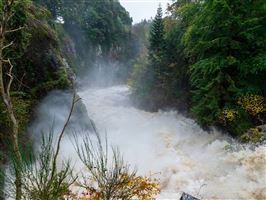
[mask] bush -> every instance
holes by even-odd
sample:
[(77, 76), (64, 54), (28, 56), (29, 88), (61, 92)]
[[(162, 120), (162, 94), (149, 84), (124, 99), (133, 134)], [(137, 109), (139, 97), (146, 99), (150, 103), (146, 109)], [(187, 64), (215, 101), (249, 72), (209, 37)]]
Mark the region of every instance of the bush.
[(262, 123), (263, 123), (263, 121), (260, 116), (261, 116), (262, 113), (265, 113), (266, 109), (266, 101), (264, 97), (259, 95), (251, 94), (246, 94), (239, 97), (237, 102), (243, 109), (254, 117)]
[[(43, 134), (42, 138), (40, 148), (35, 154), (32, 153), (32, 149), (25, 149), (22, 153), (24, 158), (23, 163), (19, 168), (21, 172), (23, 181), (22, 180), (23, 199), (32, 200), (64, 200), (63, 195), (69, 192), (69, 186), (73, 183), (72, 174), (72, 170), (69, 162), (63, 162), (61, 168), (59, 169), (53, 166), (55, 152), (52, 144), (53, 140), (53, 134), (52, 130), (46, 138)], [(7, 196), (13, 197), (15, 193), (14, 183), (14, 169), (10, 167), (10, 175), (6, 174), (6, 178), (5, 183), (7, 191), (5, 191)], [(12, 154), (11, 157), (12, 160)]]
[(100, 137), (94, 125), (93, 125), (95, 133), (96, 138), (95, 142), (90, 136), (85, 136), (82, 141), (83, 141), (82, 145), (80, 146), (79, 142), (76, 138), (76, 146), (77, 152), (81, 160), (85, 166), (89, 175), (87, 176), (83, 175), (83, 181), (77, 184), (82, 187), (86, 190), (84, 197), (78, 197), (74, 194), (70, 194), (74, 199), (103, 200), (114, 200), (118, 199), (129, 200), (135, 198), (140, 200), (151, 199), (159, 192), (159, 184), (158, 180), (147, 177), (137, 176), (135, 171), (131, 172), (128, 165), (124, 161), (122, 156), (117, 148), (112, 148), (111, 160), (109, 160), (107, 141), (103, 145)]

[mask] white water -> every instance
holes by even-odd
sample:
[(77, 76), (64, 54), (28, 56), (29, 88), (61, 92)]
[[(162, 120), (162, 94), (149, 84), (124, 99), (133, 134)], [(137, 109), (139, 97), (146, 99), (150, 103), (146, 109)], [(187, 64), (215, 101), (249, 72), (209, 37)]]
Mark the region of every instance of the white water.
[[(135, 108), (130, 104), (129, 97), (129, 89), (125, 86), (114, 86), (114, 87), (86, 89), (79, 93), (85, 103), (88, 113), (101, 133), (107, 133), (110, 144), (118, 145), (126, 160), (133, 166), (137, 166), (139, 173), (143, 175), (156, 174), (155, 176), (160, 178), (162, 186), (162, 193), (157, 199), (176, 199), (180, 196), (180, 192), (184, 191), (203, 199), (266, 199), (266, 147), (258, 147), (253, 151), (242, 147), (232, 142), (228, 138), (216, 131), (209, 133), (204, 131), (192, 120), (188, 119), (173, 111), (167, 112), (150, 113)], [(71, 152), (66, 152), (67, 156)]]
[[(107, 133), (110, 144), (118, 146), (123, 154), (125, 159), (132, 167), (137, 166), (139, 174), (144, 175), (153, 175), (161, 180), (162, 193), (156, 198), (165, 200), (170, 199), (179, 199), (180, 195), (183, 191), (202, 199), (231, 199), (236, 200), (245, 199), (266, 199), (266, 146), (261, 146), (252, 151), (247, 147), (245, 148), (215, 130), (210, 133), (204, 131), (192, 120), (186, 118), (174, 111), (153, 113), (143, 111), (133, 107), (130, 102), (129, 97), (130, 92), (128, 86), (118, 86), (102, 88), (87, 88), (80, 91), (79, 94), (81, 96), (90, 117), (95, 123), (100, 133), (104, 135)], [(54, 121), (54, 130), (59, 133), (69, 110), (65, 103), (72, 95), (68, 96), (62, 92), (53, 92), (44, 99), (40, 106), (37, 118), (31, 127), (37, 138), (41, 138), (38, 135), (42, 129), (45, 133)], [(81, 167), (71, 141), (69, 137), (65, 137), (62, 146), (61, 151), (63, 158), (71, 158), (78, 171)]]

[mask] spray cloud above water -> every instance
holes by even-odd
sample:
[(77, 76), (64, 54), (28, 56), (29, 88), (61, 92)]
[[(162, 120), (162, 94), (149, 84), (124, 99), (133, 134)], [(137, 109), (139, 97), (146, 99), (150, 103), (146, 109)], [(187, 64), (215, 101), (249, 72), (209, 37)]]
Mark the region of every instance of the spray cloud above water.
[[(151, 175), (161, 180), (162, 193), (157, 199), (175, 199), (180, 196), (180, 192), (184, 191), (204, 199), (261, 199), (265, 198), (265, 175), (266, 171), (264, 167), (266, 164), (265, 154), (266, 146), (255, 147), (251, 150), (250, 146), (243, 146), (215, 130), (208, 132), (204, 131), (192, 120), (184, 117), (176, 111), (160, 112), (151, 113), (138, 109), (131, 105), (130, 98), (130, 91), (128, 87), (123, 85), (104, 87), (90, 87), (83, 85), (78, 93), (82, 99), (89, 116), (94, 122), (102, 137), (106, 134), (110, 145), (118, 146), (123, 155), (125, 160), (130, 164), (132, 168), (137, 167), (139, 175)], [(39, 107), (38, 118), (30, 129), (38, 132), (42, 129), (49, 127), (48, 122), (55, 122), (56, 126), (55, 130), (63, 123), (68, 111), (67, 103), (72, 95), (63, 92), (55, 91), (46, 97), (43, 102)], [(81, 168), (77, 158), (75, 150), (70, 146), (74, 144), (69, 136), (63, 142), (61, 153), (62, 158), (70, 158), (75, 161), (77, 169)], [(75, 121), (75, 116), (71, 124), (72, 128), (78, 129), (81, 136), (89, 133), (89, 127), (85, 128), (79, 123), (83, 124), (89, 119), (83, 116), (77, 116)]]

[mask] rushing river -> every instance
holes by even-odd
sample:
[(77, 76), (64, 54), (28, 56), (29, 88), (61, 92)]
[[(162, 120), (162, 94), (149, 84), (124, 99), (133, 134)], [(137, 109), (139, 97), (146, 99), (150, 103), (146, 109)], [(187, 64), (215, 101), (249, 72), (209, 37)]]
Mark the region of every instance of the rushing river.
[(209, 133), (205, 132), (192, 120), (186, 118), (174, 111), (152, 113), (143, 111), (133, 107), (130, 103), (129, 96), (129, 88), (125, 86), (115, 86), (99, 89), (87, 89), (80, 92), (81, 96), (89, 114), (95, 123), (101, 133), (107, 133), (110, 143), (117, 145), (123, 153), (125, 158), (129, 163), (138, 167), (139, 174), (157, 174), (161, 181), (163, 192), (162, 199), (170, 198), (176, 192), (185, 191), (194, 195), (199, 196), (205, 199), (266, 199), (266, 147), (258, 147), (253, 151), (243, 148), (216, 131)]
[[(123, 154), (126, 161), (132, 166), (137, 166), (138, 173), (142, 175), (151, 175), (160, 179), (161, 183), (162, 193), (157, 199), (176, 199), (180, 196), (180, 192), (184, 191), (203, 199), (266, 199), (266, 146), (257, 147), (252, 150), (248, 146), (244, 147), (238, 144), (228, 137), (214, 130), (210, 133), (204, 131), (192, 120), (184, 117), (175, 111), (151, 113), (136, 108), (131, 105), (129, 97), (130, 93), (129, 89), (126, 85), (101, 88), (87, 88), (80, 91), (79, 93), (90, 117), (95, 123), (100, 133), (104, 135), (106, 132), (110, 144), (118, 146)], [(66, 139), (63, 144), (62, 152), (64, 156), (74, 158), (75, 152), (70, 148), (71, 142)], [(41, 115), (48, 110), (56, 112), (54, 117), (63, 120), (62, 115), (62, 110), (59, 109), (55, 111), (52, 107), (47, 108), (47, 99), (39, 113)], [(48, 98), (54, 98), (54, 94)]]

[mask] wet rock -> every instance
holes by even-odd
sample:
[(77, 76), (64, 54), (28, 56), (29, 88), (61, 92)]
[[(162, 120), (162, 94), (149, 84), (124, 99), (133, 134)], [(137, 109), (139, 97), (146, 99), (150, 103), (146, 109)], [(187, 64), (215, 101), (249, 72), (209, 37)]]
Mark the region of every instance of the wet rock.
[(199, 200), (199, 199), (190, 195), (186, 193), (183, 193), (180, 199), (181, 200)]
[[(35, 117), (27, 131), (32, 135), (37, 145), (37, 141), (39, 141), (40, 135), (43, 133), (50, 133), (51, 131), (56, 134), (60, 133), (61, 129), (65, 123), (70, 111), (73, 96), (72, 91), (54, 90), (47, 95), (42, 101), (36, 110)], [(86, 107), (81, 100), (76, 103), (68, 125), (66, 131), (71, 134), (75, 133), (90, 132), (93, 130), (91, 120), (88, 115)], [(79, 98), (78, 94), (75, 98)]]
[[(75, 106), (73, 114), (69, 125), (72, 129), (73, 130), (77, 129), (78, 130), (89, 131), (93, 130), (92, 127), (92, 122), (90, 118), (89, 117), (89, 113), (88, 115), (86, 107), (82, 101), (81, 99), (80, 102), (79, 100)], [(78, 96), (77, 96), (78, 98), (80, 97)]]

